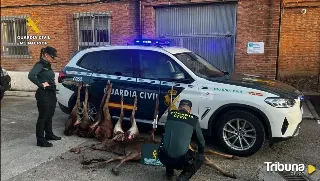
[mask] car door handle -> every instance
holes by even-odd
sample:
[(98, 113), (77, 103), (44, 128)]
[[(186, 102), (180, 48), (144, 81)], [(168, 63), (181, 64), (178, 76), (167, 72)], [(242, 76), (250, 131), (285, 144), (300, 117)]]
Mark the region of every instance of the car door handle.
[(203, 87), (200, 89), (208, 89), (208, 87)]

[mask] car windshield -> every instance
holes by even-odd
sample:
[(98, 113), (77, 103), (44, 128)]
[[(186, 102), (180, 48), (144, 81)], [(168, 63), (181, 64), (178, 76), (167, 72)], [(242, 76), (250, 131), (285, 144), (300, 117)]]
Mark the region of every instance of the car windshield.
[(205, 78), (212, 78), (221, 77), (225, 75), (223, 72), (211, 64), (203, 58), (195, 53), (193, 52), (186, 52), (182, 53), (174, 54), (175, 58), (176, 57), (186, 66), (198, 76)]

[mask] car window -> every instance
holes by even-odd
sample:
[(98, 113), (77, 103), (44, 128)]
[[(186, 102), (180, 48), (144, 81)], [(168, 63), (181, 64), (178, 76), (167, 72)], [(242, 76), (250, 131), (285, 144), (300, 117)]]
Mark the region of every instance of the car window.
[(138, 56), (140, 64), (140, 77), (142, 78), (155, 79), (169, 79), (173, 78), (174, 73), (182, 73), (180, 67), (168, 56), (162, 53), (154, 51), (139, 50), (138, 52)]
[(100, 60), (102, 56), (102, 52), (101, 51), (97, 51), (95, 52), (90, 52), (85, 54), (80, 60), (78, 64), (78, 66), (79, 66), (86, 69), (93, 71), (95, 71), (98, 64), (99, 64), (99, 60)]
[(175, 54), (176, 57), (186, 66), (193, 72), (197, 75), (203, 77), (208, 77), (212, 78), (225, 76), (224, 75), (224, 73), (220, 70), (214, 66), (212, 65), (206, 60), (200, 56), (193, 52), (187, 52), (183, 53)]
[(133, 77), (134, 72), (133, 65), (133, 56), (132, 51), (128, 50), (106, 50), (108, 51), (103, 51), (103, 55), (101, 61), (99, 65), (98, 70), (99, 73), (103, 73), (111, 75), (128, 76)]

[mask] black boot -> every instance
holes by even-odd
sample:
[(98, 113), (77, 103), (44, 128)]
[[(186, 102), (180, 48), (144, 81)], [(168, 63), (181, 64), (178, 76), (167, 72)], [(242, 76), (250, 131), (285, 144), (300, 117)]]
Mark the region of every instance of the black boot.
[(52, 143), (45, 141), (37, 141), (37, 146), (44, 147), (51, 147), (54, 145)]
[(57, 136), (53, 134), (51, 135), (47, 135), (45, 136), (46, 140), (62, 140), (60, 139), (62, 138)]
[(177, 177), (177, 181), (189, 181), (189, 179), (193, 176), (193, 172), (182, 171), (178, 178)]
[(174, 169), (173, 169), (169, 167), (167, 167), (166, 170), (166, 176), (167, 180), (174, 181), (175, 179), (174, 173)]
[(166, 174), (166, 176), (167, 180), (171, 181), (175, 181), (176, 179), (175, 175), (173, 174)]

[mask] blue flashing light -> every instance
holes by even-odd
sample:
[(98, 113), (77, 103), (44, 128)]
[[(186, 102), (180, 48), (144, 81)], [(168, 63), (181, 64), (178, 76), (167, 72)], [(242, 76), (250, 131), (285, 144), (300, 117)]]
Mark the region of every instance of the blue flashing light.
[(300, 101), (304, 101), (305, 100), (304, 96), (300, 96)]
[(162, 40), (148, 39), (135, 39), (134, 41), (134, 45), (138, 45), (151, 46), (170, 46), (170, 42), (166, 40)]

